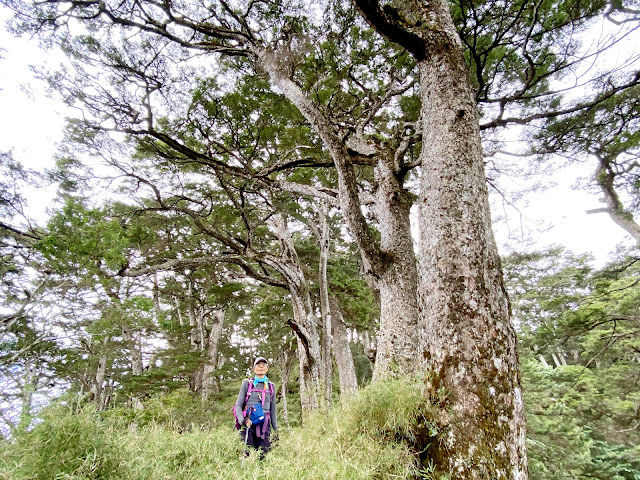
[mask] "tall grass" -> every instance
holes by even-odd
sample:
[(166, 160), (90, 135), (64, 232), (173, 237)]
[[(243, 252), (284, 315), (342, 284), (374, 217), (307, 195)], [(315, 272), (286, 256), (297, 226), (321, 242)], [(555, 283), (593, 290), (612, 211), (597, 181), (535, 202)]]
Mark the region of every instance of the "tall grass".
[(160, 422), (149, 421), (150, 410), (159, 408), (156, 404), (139, 414), (139, 421), (126, 424), (115, 419), (113, 411), (108, 415), (87, 411), (73, 413), (60, 407), (49, 410), (42, 423), (10, 444), (5, 444), (0, 456), (0, 480), (112, 480), (278, 479), (282, 480), (315, 479), (355, 479), (417, 478), (419, 469), (416, 454), (416, 439), (432, 429), (429, 423), (431, 407), (424, 394), (422, 382), (403, 379), (389, 379), (367, 387), (345, 405), (336, 407), (328, 412), (315, 414), (304, 426), (287, 430), (282, 428), (270, 454), (262, 462), (255, 453), (245, 460), (240, 457), (244, 447), (229, 415), (227, 426), (183, 429), (172, 428), (166, 417)]

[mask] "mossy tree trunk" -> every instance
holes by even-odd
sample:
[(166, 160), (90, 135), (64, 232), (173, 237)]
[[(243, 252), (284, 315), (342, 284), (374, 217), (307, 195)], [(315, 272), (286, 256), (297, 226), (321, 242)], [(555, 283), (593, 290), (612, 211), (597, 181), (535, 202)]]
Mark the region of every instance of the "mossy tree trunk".
[(523, 480), (528, 477), (525, 441), (525, 425), (519, 375), (515, 333), (510, 321), (507, 295), (504, 289), (501, 266), (492, 231), (477, 109), (459, 36), (454, 26), (447, 2), (441, 0), (425, 3), (415, 0), (404, 3), (397, 10), (389, 4), (382, 8), (376, 0), (355, 0), (363, 14), (378, 31), (407, 48), (417, 60), (420, 73), (422, 133), (420, 207), (419, 271), (420, 343), (424, 352), (425, 366), (433, 370), (433, 390), (445, 390), (449, 403), (439, 411), (439, 421), (443, 429), (438, 440), (432, 442), (429, 453), (438, 472), (454, 479), (504, 479)]

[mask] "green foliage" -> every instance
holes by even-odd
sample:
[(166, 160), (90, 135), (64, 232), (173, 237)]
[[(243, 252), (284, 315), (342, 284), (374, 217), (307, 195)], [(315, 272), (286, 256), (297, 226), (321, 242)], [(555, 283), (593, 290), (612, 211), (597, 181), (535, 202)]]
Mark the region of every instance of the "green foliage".
[(620, 377), (608, 369), (604, 372), (571, 365), (551, 369), (542, 367), (534, 360), (528, 360), (523, 366), (523, 381), (527, 414), (529, 467), (531, 480), (552, 480), (583, 476), (591, 479), (640, 480), (640, 450), (637, 433), (625, 441), (624, 435), (616, 434), (633, 426), (626, 421), (624, 426), (616, 422), (616, 416), (627, 416), (640, 400), (636, 392), (635, 399), (625, 395), (620, 399), (620, 388), (612, 388), (611, 381), (607, 382), (607, 378)]
[(202, 399), (185, 388), (178, 388), (166, 394), (156, 394), (145, 400), (143, 409), (133, 409), (125, 405), (104, 411), (100, 416), (112, 425), (129, 428), (150, 426), (154, 425), (178, 432), (190, 431), (194, 428), (201, 429), (208, 429), (215, 426), (221, 426), (230, 421), (229, 408), (234, 403), (237, 392), (234, 384), (233, 389), (228, 388), (221, 394), (217, 394), (205, 404)]
[[(640, 365), (636, 359), (640, 344), (639, 325), (640, 288), (638, 262), (636, 257), (626, 257), (596, 272), (590, 265), (587, 258), (574, 256), (559, 249), (551, 249), (545, 252), (513, 255), (504, 260), (505, 274), (515, 317), (520, 330), (520, 356), (523, 368), (523, 387), (528, 426), (528, 453), (531, 479), (550, 480), (581, 477), (595, 479), (637, 480), (640, 476), (640, 435), (638, 418)], [(547, 359), (548, 367), (541, 362), (540, 357)]]
[[(228, 416), (228, 426), (180, 431), (161, 421), (142, 424), (123, 423), (114, 417), (115, 412), (100, 415), (87, 410), (75, 413), (63, 408), (50, 409), (40, 425), (11, 444), (4, 444), (0, 459), (0, 480), (48, 479), (157, 480), (167, 479), (272, 479), (291, 480), (303, 478), (316, 479), (351, 479), (416, 478), (418, 470), (413, 443), (422, 430), (428, 429), (431, 406), (425, 394), (423, 382), (409, 379), (389, 379), (368, 387), (343, 407), (338, 406), (328, 413), (319, 413), (310, 418), (305, 426), (287, 431), (282, 427), (272, 452), (261, 462), (254, 453), (246, 460), (241, 459), (242, 443)], [(185, 396), (174, 396), (159, 403), (178, 409)], [(138, 419), (163, 415), (153, 401), (149, 413), (138, 413)]]
[(128, 245), (127, 236), (117, 219), (108, 218), (104, 211), (88, 208), (80, 201), (69, 197), (64, 206), (51, 217), (47, 226), (49, 233), (39, 243), (39, 248), (52, 267), (62, 272), (75, 272), (80, 273), (86, 271), (92, 273), (100, 269), (102, 264), (108, 269), (118, 271), (126, 262), (125, 254)]
[(353, 252), (337, 252), (330, 257), (327, 269), (331, 292), (338, 297), (347, 325), (358, 330), (375, 330), (379, 317), (379, 312), (376, 300), (366, 282), (358, 272), (359, 266), (357, 255)]
[(360, 343), (351, 343), (350, 346), (353, 358), (358, 384), (359, 386), (365, 385), (371, 381), (373, 374), (373, 366), (371, 361), (364, 352), (364, 346)]

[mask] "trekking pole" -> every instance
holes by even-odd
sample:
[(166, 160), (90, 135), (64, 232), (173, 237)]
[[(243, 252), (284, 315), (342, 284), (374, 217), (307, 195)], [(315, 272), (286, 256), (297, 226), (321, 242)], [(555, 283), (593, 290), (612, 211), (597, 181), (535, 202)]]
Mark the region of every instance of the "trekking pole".
[(244, 451), (242, 457), (242, 463), (246, 460), (249, 455), (247, 442), (248, 438), (249, 430), (250, 427), (245, 424), (247, 423), (244, 423), (245, 428), (244, 445)]

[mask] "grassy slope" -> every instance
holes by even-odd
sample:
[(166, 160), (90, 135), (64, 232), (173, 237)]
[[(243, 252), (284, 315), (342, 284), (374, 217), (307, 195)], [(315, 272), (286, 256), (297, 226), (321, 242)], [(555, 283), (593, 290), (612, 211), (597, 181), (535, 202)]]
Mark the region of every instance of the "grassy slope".
[[(431, 404), (425, 396), (423, 382), (394, 379), (367, 387), (348, 403), (311, 418), (305, 427), (280, 428), (279, 437), (273, 450), (263, 462), (254, 455), (241, 461), (242, 443), (233, 427), (229, 408), (233, 401), (231, 391), (220, 397), (207, 418), (200, 418), (196, 404), (182, 393), (148, 402), (146, 409), (135, 413), (129, 409), (115, 409), (104, 415), (85, 410), (80, 413), (70, 413), (70, 408), (61, 406), (49, 410), (43, 422), (30, 433), (19, 438), (11, 445), (5, 444), (0, 456), (0, 480), (45, 479), (88, 480), (95, 479), (148, 480), (235, 479), (339, 479), (414, 478), (418, 476), (415, 448), (416, 433), (427, 429), (435, 434), (428, 421)], [(199, 427), (187, 423), (194, 419)]]

